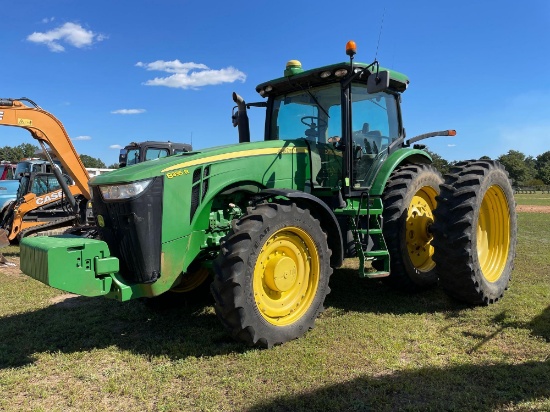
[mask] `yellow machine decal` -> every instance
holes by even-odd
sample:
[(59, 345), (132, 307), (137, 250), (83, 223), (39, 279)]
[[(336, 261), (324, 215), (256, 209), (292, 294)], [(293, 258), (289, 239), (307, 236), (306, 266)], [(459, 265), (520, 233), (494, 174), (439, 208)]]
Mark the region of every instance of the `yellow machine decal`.
[(32, 126), (32, 120), (30, 119), (18, 118), (17, 124), (20, 126)]
[(166, 173), (166, 177), (169, 179), (170, 179), (184, 175), (188, 175), (189, 174), (189, 170), (187, 169), (181, 169), (173, 172), (170, 172)]
[(308, 153), (308, 148), (298, 148), (294, 147), (292, 148), (268, 148), (251, 150), (234, 153), (229, 153), (212, 156), (181, 163), (164, 169), (160, 172), (168, 172), (179, 169), (187, 168), (207, 163), (240, 158), (264, 155), (290, 154), (295, 153)]

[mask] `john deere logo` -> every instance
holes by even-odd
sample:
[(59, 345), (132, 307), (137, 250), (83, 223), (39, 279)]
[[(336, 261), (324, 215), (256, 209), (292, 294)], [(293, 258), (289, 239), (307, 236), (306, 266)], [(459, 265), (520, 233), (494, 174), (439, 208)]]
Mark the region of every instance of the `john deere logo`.
[(98, 215), (97, 218), (98, 225), (101, 227), (104, 227), (105, 225), (104, 219), (102, 215)]

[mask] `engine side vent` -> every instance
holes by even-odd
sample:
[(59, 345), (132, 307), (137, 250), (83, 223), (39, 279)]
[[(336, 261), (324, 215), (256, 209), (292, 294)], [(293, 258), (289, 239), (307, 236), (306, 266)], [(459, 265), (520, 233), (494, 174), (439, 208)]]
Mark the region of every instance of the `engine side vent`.
[(190, 218), (190, 222), (191, 222), (193, 218), (200, 203), (200, 184), (193, 184), (191, 194), (191, 199)]
[(207, 193), (209, 184), (209, 180), (208, 178), (210, 174), (210, 166), (208, 166), (204, 168), (203, 175), (202, 194), (201, 201), (203, 201)]
[(202, 169), (198, 168), (193, 172), (193, 184), (197, 183), (200, 179), (201, 175), (201, 170)]

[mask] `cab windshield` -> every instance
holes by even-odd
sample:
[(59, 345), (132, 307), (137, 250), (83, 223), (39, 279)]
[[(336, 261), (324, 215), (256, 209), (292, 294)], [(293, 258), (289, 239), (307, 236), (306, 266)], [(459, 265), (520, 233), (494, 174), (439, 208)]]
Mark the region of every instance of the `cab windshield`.
[(300, 91), (274, 98), (269, 140), (286, 140), (303, 139), (307, 140), (312, 154), (312, 173), (314, 184), (323, 187), (341, 184), (344, 157), (341, 153), (345, 150), (351, 151), (351, 185), (353, 189), (361, 189), (369, 186), (372, 182), (376, 168), (387, 156), (387, 150), (390, 144), (399, 137), (400, 126), (396, 98), (393, 94), (384, 92), (368, 94), (366, 84), (354, 83), (351, 88), (351, 142), (347, 142), (342, 130), (342, 90), (339, 83)]
[(331, 136), (341, 136), (341, 89), (338, 83), (320, 88), (297, 92), (275, 98), (273, 108), (272, 125), (269, 136), (271, 140), (289, 140), (302, 138), (316, 142), (328, 142)]

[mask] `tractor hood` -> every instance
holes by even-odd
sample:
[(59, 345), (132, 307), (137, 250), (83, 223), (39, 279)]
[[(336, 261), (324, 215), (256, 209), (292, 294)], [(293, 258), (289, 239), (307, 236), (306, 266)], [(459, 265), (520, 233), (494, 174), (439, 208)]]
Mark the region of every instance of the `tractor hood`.
[(259, 154), (264, 149), (277, 148), (281, 146), (281, 141), (262, 141), (258, 142), (234, 144), (210, 148), (198, 151), (189, 152), (152, 160), (126, 167), (104, 174), (98, 175), (90, 180), (89, 184), (93, 186), (127, 183), (151, 178), (169, 173), (174, 173), (187, 168), (211, 162), (219, 162), (240, 157), (246, 157)]

